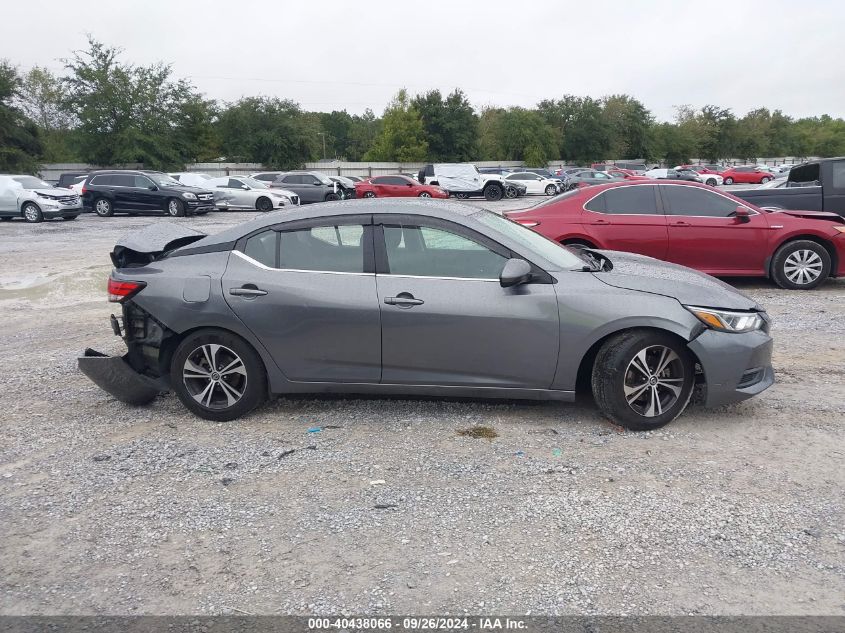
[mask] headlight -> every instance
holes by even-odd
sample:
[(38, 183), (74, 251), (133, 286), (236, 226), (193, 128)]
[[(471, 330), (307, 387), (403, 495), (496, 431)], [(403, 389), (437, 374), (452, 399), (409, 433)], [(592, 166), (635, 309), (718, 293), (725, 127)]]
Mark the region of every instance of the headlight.
[(695, 306), (684, 306), (691, 312), (703, 323), (712, 329), (720, 331), (737, 333), (754, 331), (763, 328), (765, 321), (757, 312), (719, 310)]
[(195, 194), (188, 192), (183, 192), (182, 195), (185, 199), (194, 200), (198, 198)]

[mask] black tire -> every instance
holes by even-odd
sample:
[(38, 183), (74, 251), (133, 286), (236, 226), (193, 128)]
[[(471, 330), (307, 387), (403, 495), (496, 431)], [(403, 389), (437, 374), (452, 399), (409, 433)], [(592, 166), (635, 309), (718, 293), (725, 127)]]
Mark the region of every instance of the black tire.
[(93, 203), (93, 207), (94, 213), (100, 217), (112, 217), (114, 213), (113, 205), (111, 201), (105, 198), (97, 198)]
[(715, 186), (717, 185), (717, 181), (716, 180), (712, 178), (708, 178), (704, 183), (710, 186)]
[(3, 216), (5, 217), (0, 217), (0, 221), (1, 220), (5, 222), (11, 221), (14, 218), (7, 216)]
[[(595, 401), (602, 413), (615, 423), (631, 430), (642, 431), (655, 429), (666, 425), (681, 414), (689, 402), (694, 386), (694, 365), (691, 355), (683, 343), (671, 335), (652, 330), (640, 329), (626, 331), (611, 337), (600, 348), (596, 356), (592, 370), (591, 384)], [(646, 378), (645, 373), (635, 368), (645, 358), (645, 370), (653, 373), (653, 378)], [(659, 372), (661, 359), (668, 359), (663, 370)], [(662, 350), (668, 350), (665, 357)], [(626, 395), (626, 388), (631, 392)]]
[(557, 194), (557, 189), (558, 188), (553, 185), (548, 185), (545, 190), (546, 195), (549, 196), (553, 196)]
[(65, 216), (64, 215), (63, 220), (68, 221), (76, 220), (78, 216), (77, 215), (74, 215), (70, 216)]
[(501, 185), (493, 183), (486, 186), (483, 191), (485, 199), (488, 201), (497, 201), (501, 199), (504, 195), (504, 191)]
[(27, 222), (34, 223), (38, 223), (44, 220), (43, 214), (38, 205), (33, 202), (26, 202), (21, 208), (21, 214)]
[(177, 198), (169, 198), (165, 204), (165, 212), (172, 217), (184, 217), (186, 213), (185, 209), (185, 205), (183, 201)]
[(328, 193), (325, 197), (325, 201), (336, 201), (340, 199), (339, 195), (335, 193)]
[(732, 185), (734, 182), (733, 178), (729, 177), (728, 177), (724, 179), (723, 183), (726, 185)]
[(760, 184), (765, 184), (769, 182), (772, 179), (769, 177), (763, 177), (760, 182), (762, 183)]
[(796, 240), (782, 245), (776, 252), (772, 259), (771, 270), (771, 276), (780, 288), (795, 290), (809, 290), (815, 288), (821, 284), (829, 277), (831, 270), (831, 257), (827, 250), (819, 243), (809, 240)]
[(367, 191), (365, 192), (364, 192), (362, 197), (365, 198), (375, 198), (376, 196), (377, 195), (373, 192), (371, 191)]
[(417, 196), (420, 198), (424, 198), (428, 199), (432, 198), (431, 194), (429, 192), (423, 191)]
[(256, 202), (256, 210), (263, 212), (267, 212), (273, 210), (273, 202), (268, 198), (264, 196), (258, 198)]
[(455, 194), (456, 198), (461, 199), (469, 199), (470, 195), (467, 193), (463, 192), (459, 192)]
[[(264, 402), (267, 396), (267, 380), (265, 367), (260, 357), (250, 345), (238, 336), (223, 330), (209, 329), (195, 332), (189, 335), (178, 345), (171, 360), (170, 373), (171, 387), (184, 405), (197, 416), (211, 421), (229, 421), (246, 414)], [(190, 357), (195, 367), (208, 371), (209, 357), (203, 350), (204, 346), (221, 346), (215, 350), (208, 347), (211, 359), (217, 364), (212, 369), (214, 373), (205, 378), (197, 370), (187, 369), (189, 376), (185, 378), (187, 361)], [(231, 370), (228, 374), (218, 375), (218, 371), (234, 363), (234, 359), (240, 360), (241, 364), (236, 366), (236, 370), (243, 368), (243, 372)], [(239, 398), (230, 404), (233, 394), (240, 394)], [(219, 376), (213, 381), (212, 376)]]

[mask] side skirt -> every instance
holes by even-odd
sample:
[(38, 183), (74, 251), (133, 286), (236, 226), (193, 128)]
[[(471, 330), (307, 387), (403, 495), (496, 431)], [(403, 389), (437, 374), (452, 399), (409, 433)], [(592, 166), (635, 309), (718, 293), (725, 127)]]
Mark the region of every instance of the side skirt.
[(339, 393), (372, 395), (423, 396), (457, 397), (461, 398), (547, 400), (570, 402), (575, 401), (575, 392), (558, 390), (514, 388), (456, 386), (356, 383), (300, 382), (290, 382), (285, 385), (285, 391), (274, 395), (283, 395), (293, 393)]

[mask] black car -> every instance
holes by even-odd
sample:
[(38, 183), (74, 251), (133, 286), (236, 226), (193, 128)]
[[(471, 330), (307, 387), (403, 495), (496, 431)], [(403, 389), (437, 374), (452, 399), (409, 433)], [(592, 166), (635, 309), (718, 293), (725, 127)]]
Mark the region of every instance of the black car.
[(66, 172), (61, 174), (56, 184), (56, 188), (70, 188), (71, 185), (79, 182), (79, 177), (87, 176), (89, 172), (76, 171), (74, 172)]
[(102, 217), (111, 217), (114, 213), (145, 214), (165, 214), (175, 217), (180, 217), (189, 214), (203, 214), (214, 209), (214, 193), (198, 187), (185, 185), (162, 172), (139, 170), (110, 170), (94, 172), (86, 179), (82, 189), (82, 202), (85, 209), (93, 212)]

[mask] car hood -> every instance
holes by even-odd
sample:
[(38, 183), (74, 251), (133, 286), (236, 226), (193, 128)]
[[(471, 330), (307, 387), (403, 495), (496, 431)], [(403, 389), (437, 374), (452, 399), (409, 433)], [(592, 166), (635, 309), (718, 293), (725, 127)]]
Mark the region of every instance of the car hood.
[(169, 190), (181, 191), (190, 192), (195, 194), (202, 193), (214, 193), (209, 189), (202, 187), (195, 186), (189, 185), (181, 184), (179, 185), (167, 185), (165, 188)]
[(291, 198), (299, 195), (292, 191), (284, 189), (279, 189), (273, 188), (275, 189), (268, 190), (271, 196), (272, 195), (285, 196)]
[(73, 195), (74, 192), (69, 189), (59, 188), (39, 188), (41, 189), (27, 190), (23, 191), (31, 191), (35, 194), (39, 194), (56, 197), (61, 197), (71, 195)]
[(762, 310), (763, 308), (752, 299), (725, 283), (713, 277), (686, 267), (631, 253), (614, 251), (596, 251), (609, 259), (612, 264), (612, 271), (593, 273), (596, 278), (610, 286), (661, 295), (674, 298), (684, 305), (690, 305), (737, 310)]

